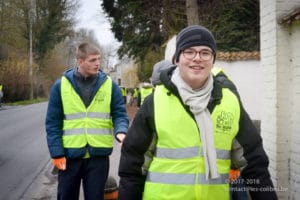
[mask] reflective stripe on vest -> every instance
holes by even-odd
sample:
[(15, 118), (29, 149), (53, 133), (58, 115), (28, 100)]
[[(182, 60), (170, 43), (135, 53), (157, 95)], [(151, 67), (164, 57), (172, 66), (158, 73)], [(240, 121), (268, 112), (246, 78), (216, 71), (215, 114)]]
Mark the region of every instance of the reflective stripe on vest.
[(112, 134), (110, 129), (92, 129), (90, 128), (86, 131), (86, 129), (82, 128), (80, 129), (70, 129), (64, 130), (64, 134), (65, 136), (68, 135), (76, 135), (85, 134), (85, 132), (87, 132), (90, 134), (101, 135), (110, 135)]
[(173, 184), (190, 185), (194, 185), (195, 183), (202, 184), (227, 184), (228, 180), (229, 174), (220, 174), (220, 177), (216, 179), (212, 179), (206, 180), (205, 174), (199, 174), (198, 176), (195, 174), (179, 174), (163, 173), (153, 172), (149, 172), (147, 175), (147, 181), (152, 182), (154, 182), (164, 184)]
[[(196, 147), (179, 148), (175, 149), (167, 148), (161, 148), (157, 147), (156, 150), (156, 157), (172, 159), (193, 158), (191, 157), (203, 156), (203, 153), (202, 148)], [(226, 160), (230, 159), (230, 151), (228, 150), (216, 149), (217, 158)]]
[(152, 200), (159, 199), (179, 199), (195, 199), (200, 200), (229, 199), (229, 190), (228, 179), (231, 162), (230, 157), (231, 148), (233, 139), (236, 135), (239, 127), (240, 109), (238, 100), (234, 94), (226, 88), (222, 89), (222, 99), (220, 104), (216, 105), (211, 115), (213, 121), (214, 141), (217, 154), (217, 166), (220, 177), (216, 179), (205, 180), (205, 168), (198, 126), (192, 117), (186, 111), (176, 96), (172, 94), (168, 96), (168, 91), (162, 84), (156, 87), (154, 94), (154, 113), (155, 125), (158, 138), (156, 146), (156, 152), (150, 165), (145, 186), (143, 198)]
[(111, 121), (110, 110), (112, 83), (111, 79), (109, 78), (103, 83), (96, 93), (90, 105), (86, 108), (83, 102), (80, 97), (76, 92), (69, 81), (66, 77), (62, 77), (61, 84), (61, 92), (63, 107), (65, 118), (63, 124), (63, 144), (65, 148), (82, 148), (88, 144), (93, 147), (97, 147), (112, 148), (113, 142), (112, 119)]
[(66, 120), (78, 119), (86, 117), (86, 114), (88, 118), (97, 118), (110, 119), (110, 114), (108, 113), (101, 113), (91, 112), (89, 113), (80, 113), (66, 114), (65, 117)]

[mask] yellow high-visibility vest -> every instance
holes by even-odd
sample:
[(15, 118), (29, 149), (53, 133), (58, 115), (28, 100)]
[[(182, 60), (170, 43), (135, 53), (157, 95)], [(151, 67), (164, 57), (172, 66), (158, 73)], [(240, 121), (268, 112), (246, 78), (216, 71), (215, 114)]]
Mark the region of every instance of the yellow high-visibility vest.
[(218, 67), (213, 67), (211, 71), (214, 77), (215, 76), (219, 73), (222, 72), (224, 73), (223, 69)]
[(134, 88), (133, 94), (133, 98), (137, 98), (138, 96), (138, 89), (136, 88)]
[(141, 103), (141, 105), (142, 105), (146, 97), (152, 93), (153, 92), (153, 88), (152, 87), (142, 88), (144, 87), (140, 88)]
[(121, 93), (123, 97), (126, 96), (126, 88), (121, 87)]
[(168, 90), (162, 85), (156, 87), (154, 94), (154, 111), (155, 125), (157, 133), (157, 141), (155, 154), (148, 170), (143, 197), (143, 199), (150, 200), (180, 200), (184, 199), (193, 200), (228, 200), (230, 196), (228, 180), (231, 163), (231, 158), (230, 154), (231, 150), (232, 142), (239, 129), (240, 107), (237, 97), (227, 88), (222, 88), (223, 97), (220, 104), (216, 105), (211, 115), (213, 122), (214, 140), (217, 156), (217, 167), (220, 177), (216, 179), (212, 179), (206, 180), (204, 159), (198, 126), (193, 118), (186, 111), (177, 97), (172, 94), (167, 96)]
[(111, 101), (112, 85), (112, 80), (109, 78), (104, 82), (98, 90), (89, 106), (86, 108), (83, 102), (80, 97), (76, 92), (69, 81), (66, 77), (62, 77), (61, 84), (61, 92), (63, 108), (65, 118), (63, 122), (63, 144), (64, 148), (82, 148), (88, 144), (92, 147), (103, 147), (112, 148), (113, 144), (113, 127), (112, 123), (110, 105)]

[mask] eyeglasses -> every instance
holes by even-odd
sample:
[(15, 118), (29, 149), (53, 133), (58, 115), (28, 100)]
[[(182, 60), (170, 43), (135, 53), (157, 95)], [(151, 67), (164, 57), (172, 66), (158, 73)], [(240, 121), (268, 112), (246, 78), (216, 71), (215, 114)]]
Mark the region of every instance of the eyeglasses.
[(212, 54), (214, 53), (208, 50), (205, 50), (197, 51), (193, 49), (186, 49), (182, 51), (183, 55), (186, 59), (193, 60), (199, 52), (199, 54), (200, 58), (205, 61), (207, 61), (211, 60), (214, 54)]

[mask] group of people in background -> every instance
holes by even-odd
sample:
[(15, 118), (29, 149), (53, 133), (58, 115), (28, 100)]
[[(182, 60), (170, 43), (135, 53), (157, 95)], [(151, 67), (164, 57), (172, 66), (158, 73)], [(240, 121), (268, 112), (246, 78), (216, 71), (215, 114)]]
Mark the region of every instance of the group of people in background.
[[(99, 200), (104, 199), (104, 186), (108, 176), (109, 166), (109, 157), (113, 148), (113, 138), (121, 144), (121, 155), (118, 175), (120, 176), (119, 195), (119, 200), (137, 200), (142, 199), (159, 200), (163, 199), (168, 200), (213, 200), (218, 199), (227, 200), (232, 199), (230, 181), (240, 177), (243, 182), (243, 188), (252, 199), (259, 200), (267, 199), (272, 200), (278, 199), (268, 169), (269, 162), (262, 143), (262, 139), (242, 104), (236, 87), (228, 78), (222, 70), (213, 67), (216, 59), (217, 48), (214, 36), (209, 30), (202, 26), (194, 25), (182, 29), (176, 37), (176, 47), (172, 61), (160, 61), (154, 67), (151, 83), (140, 84), (139, 91), (135, 92), (137, 88), (127, 89), (119, 86), (104, 73), (98, 70), (100, 66), (100, 51), (91, 44), (83, 43), (78, 47), (77, 56), (78, 68), (74, 68), (67, 71), (54, 84), (51, 90), (46, 119), (47, 142), (53, 163), (59, 170), (58, 179), (58, 199), (78, 199), (81, 181), (83, 185), (84, 196), (86, 200)], [(130, 127), (126, 113), (126, 95), (130, 92), (133, 99), (137, 99), (138, 110)], [(239, 169), (237, 177), (230, 177), (231, 169)]]
[(138, 99), (140, 94), (139, 93), (139, 87), (133, 88), (128, 88), (121, 86), (120, 87), (123, 99), (125, 104), (127, 104), (131, 106), (137, 106), (138, 104)]
[(131, 88), (127, 88), (122, 86), (120, 87), (124, 102), (126, 104), (130, 106), (135, 106), (140, 107), (143, 103), (146, 97), (152, 93), (153, 91), (153, 86), (151, 83), (147, 82), (144, 82), (139, 84), (139, 87)]
[(121, 86), (120, 87), (121, 91), (125, 104), (129, 104), (131, 106), (135, 106), (140, 107), (143, 103), (146, 97), (150, 95), (154, 90), (155, 86), (161, 83), (160, 78), (160, 74), (162, 71), (167, 69), (173, 65), (171, 61), (167, 60), (162, 60), (158, 62), (153, 66), (153, 68), (152, 75), (150, 79), (152, 81), (148, 81), (140, 83), (139, 83), (137, 87), (133, 88), (128, 88)]

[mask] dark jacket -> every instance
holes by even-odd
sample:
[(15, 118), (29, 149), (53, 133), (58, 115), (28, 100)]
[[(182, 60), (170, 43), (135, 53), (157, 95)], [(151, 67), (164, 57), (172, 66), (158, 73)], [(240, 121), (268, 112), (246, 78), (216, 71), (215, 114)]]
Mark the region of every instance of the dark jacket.
[[(67, 151), (63, 148), (62, 139), (62, 131), (64, 115), (63, 111), (61, 95), (61, 78), (54, 83), (51, 89), (46, 119), (46, 123), (47, 141), (50, 154), (52, 158), (56, 158), (66, 156), (67, 158), (71, 158), (82, 157), (88, 150), (91, 156), (107, 156), (111, 154), (112, 150), (111, 148), (95, 148), (88, 146), (84, 147), (84, 148)], [(126, 110), (119, 86), (114, 82), (112, 84), (111, 113), (113, 123), (115, 135), (121, 132), (126, 134), (128, 130), (128, 119), (127, 115)], [(65, 72), (64, 75), (70, 82), (74, 88), (79, 95), (79, 89), (74, 79), (74, 75), (77, 69), (70, 69)], [(103, 83), (107, 78), (106, 74), (102, 72), (98, 72), (98, 78), (92, 93), (92, 99), (96, 93)]]
[[(120, 161), (119, 172), (120, 179), (119, 194), (120, 200), (129, 200), (141, 199), (146, 176), (143, 174), (141, 169), (144, 162), (144, 155), (147, 151), (156, 133), (154, 118), (154, 107), (153, 94), (152, 94), (146, 98), (144, 103), (137, 113), (129, 130), (122, 147), (122, 152)], [(275, 192), (263, 192), (255, 191), (255, 188), (266, 187), (273, 187), (268, 170), (269, 161), (262, 145), (262, 139), (259, 134), (248, 115), (241, 104), (240, 122), (239, 123), (240, 129), (233, 143), (232, 156), (232, 163), (242, 170), (241, 174), (247, 186), (254, 188), (252, 192), (250, 189), (250, 192), (252, 199), (277, 199)], [(210, 113), (222, 98), (221, 87), (229, 87), (223, 84), (214, 77), (214, 87), (208, 107)], [(171, 75), (175, 67), (163, 72), (160, 77), (162, 82), (170, 92), (175, 95), (180, 99), (178, 91), (176, 87), (171, 81)], [(194, 118), (188, 107), (182, 104), (190, 115), (190, 116)]]

